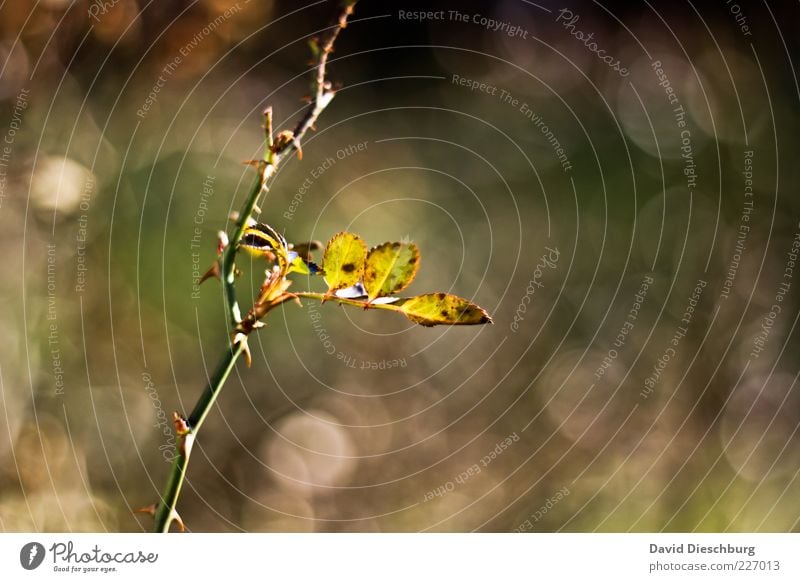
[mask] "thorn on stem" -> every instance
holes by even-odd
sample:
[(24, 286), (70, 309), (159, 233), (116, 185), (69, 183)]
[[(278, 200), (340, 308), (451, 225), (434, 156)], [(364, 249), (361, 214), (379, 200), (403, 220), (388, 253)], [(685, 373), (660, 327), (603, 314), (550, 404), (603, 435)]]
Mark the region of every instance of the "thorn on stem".
[(229, 240), (226, 232), (221, 230), (217, 232), (217, 255), (221, 256), (224, 250), (229, 244)]
[(186, 529), (185, 525), (182, 519), (175, 509), (173, 510), (171, 514), (171, 520), (176, 522), (178, 525), (179, 529), (181, 533), (185, 533)]
[[(206, 280), (212, 278), (221, 279), (221, 274), (219, 262), (215, 261), (213, 264), (199, 280), (198, 285), (203, 283)], [(221, 254), (224, 247), (217, 246), (217, 253)]]
[(186, 419), (177, 412), (173, 412), (172, 418), (174, 426), (175, 431), (178, 436), (184, 436), (192, 431), (191, 430)]
[(157, 509), (157, 505), (158, 504), (154, 503), (147, 506), (140, 508), (134, 510), (134, 513), (140, 513), (150, 515), (151, 517), (155, 517), (155, 513)]
[(264, 116), (265, 122), (264, 127), (267, 143), (267, 147), (268, 151), (272, 151), (273, 145), (273, 120), (272, 116), (273, 112), (271, 106), (268, 106), (264, 111)]
[(237, 331), (234, 335), (232, 342), (234, 348), (237, 344), (241, 344), (243, 349), (246, 361), (248, 367), (251, 367), (252, 361), (251, 353), (249, 347), (247, 340), (247, 335), (239, 331)]

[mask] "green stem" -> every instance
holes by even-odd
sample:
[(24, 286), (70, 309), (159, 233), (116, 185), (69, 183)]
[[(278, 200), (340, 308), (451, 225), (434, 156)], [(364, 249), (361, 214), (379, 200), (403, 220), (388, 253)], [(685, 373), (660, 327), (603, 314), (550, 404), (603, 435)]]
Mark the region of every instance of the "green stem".
[(244, 350), (244, 343), (239, 343), (226, 351), (217, 368), (205, 388), (187, 421), (188, 431), (180, 436), (176, 454), (169, 477), (160, 502), (155, 513), (155, 522), (154, 531), (160, 533), (167, 533), (173, 520), (177, 518), (175, 508), (185, 478), (194, 439), (215, 401), (234, 366), (235, 362)]
[(298, 297), (311, 299), (323, 302), (332, 301), (337, 303), (359, 307), (363, 309), (381, 309), (403, 313), (398, 304), (386, 303), (367, 303), (363, 300), (358, 300), (345, 298), (314, 292), (297, 292), (292, 294)]
[[(318, 117), (330, 103), (336, 93), (325, 79), (327, 61), (339, 32), (346, 27), (348, 18), (352, 13), (355, 0), (347, 0), (338, 21), (323, 44), (317, 65), (313, 83), (314, 95), (311, 103), (292, 133), (292, 139), (274, 143), (272, 132), (272, 112), (269, 108), (265, 111), (266, 123), (266, 149), (263, 162), (258, 165), (258, 175), (246, 199), (238, 218), (233, 234), (219, 259), (222, 282), (233, 331), (237, 329), (242, 321), (241, 310), (238, 303), (235, 285), (236, 274), (235, 260), (243, 234), (253, 216), (260, 194), (269, 190), (268, 185), (282, 159), (299, 149), (300, 142), (309, 129), (313, 127)], [(247, 350), (246, 331), (243, 338), (229, 347), (186, 422), (177, 417), (176, 425), (181, 424), (178, 436), (179, 446), (162, 497), (155, 510), (155, 532), (168, 533), (172, 521), (179, 518), (175, 509), (186, 474), (192, 446), (200, 428), (240, 355)]]
[(207, 385), (187, 420), (191, 431), (196, 433), (200, 428), (234, 366), (236, 360), (244, 351), (244, 343), (238, 343), (226, 351), (211, 380)]
[(227, 245), (221, 258), (222, 284), (225, 290), (227, 306), (231, 316), (231, 323), (234, 328), (241, 322), (242, 318), (237, 298), (235, 284), (235, 258), (238, 251), (238, 246), (246, 229), (248, 220), (252, 217), (257, 201), (265, 182), (266, 171), (259, 175), (250, 191), (241, 211), (234, 232)]

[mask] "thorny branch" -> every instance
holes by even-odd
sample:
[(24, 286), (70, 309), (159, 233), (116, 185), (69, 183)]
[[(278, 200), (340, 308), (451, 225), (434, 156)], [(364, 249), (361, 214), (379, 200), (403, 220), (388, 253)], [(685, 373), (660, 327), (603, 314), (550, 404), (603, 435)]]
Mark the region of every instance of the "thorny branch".
[[(155, 522), (154, 531), (165, 533), (169, 531), (172, 521), (177, 521), (182, 532), (185, 526), (175, 509), (185, 477), (194, 440), (239, 356), (244, 353), (250, 364), (250, 357), (247, 341), (249, 333), (260, 326), (260, 320), (268, 311), (294, 296), (282, 289), (283, 279), (274, 282), (274, 289), (263, 289), (258, 301), (243, 319), (238, 302), (235, 285), (236, 274), (235, 261), (243, 235), (253, 219), (259, 197), (269, 191), (269, 186), (282, 160), (296, 151), (302, 157), (301, 141), (309, 129), (313, 128), (319, 116), (335, 96), (335, 89), (326, 76), (328, 58), (340, 33), (346, 26), (357, 0), (347, 0), (337, 21), (321, 42), (311, 42), (315, 60), (315, 68), (309, 105), (293, 131), (287, 130), (273, 136), (271, 106), (265, 110), (266, 147), (263, 159), (249, 162), (257, 168), (258, 175), (238, 215), (233, 233), (228, 241), (222, 232), (220, 238), (219, 257), (204, 278), (215, 276), (221, 279), (225, 293), (225, 299), (233, 330), (232, 342), (209, 381), (188, 419), (174, 412), (173, 419), (178, 440), (178, 449), (161, 500), (143, 511), (154, 514)], [(270, 283), (269, 275), (265, 286)]]

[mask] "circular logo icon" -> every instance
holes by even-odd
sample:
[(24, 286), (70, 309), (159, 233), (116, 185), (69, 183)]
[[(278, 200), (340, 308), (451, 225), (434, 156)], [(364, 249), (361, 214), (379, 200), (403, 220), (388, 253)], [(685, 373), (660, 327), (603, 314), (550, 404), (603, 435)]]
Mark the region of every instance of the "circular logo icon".
[(27, 570), (33, 570), (40, 566), (45, 557), (45, 549), (43, 545), (37, 542), (30, 542), (23, 546), (20, 552), (20, 562), (23, 568)]

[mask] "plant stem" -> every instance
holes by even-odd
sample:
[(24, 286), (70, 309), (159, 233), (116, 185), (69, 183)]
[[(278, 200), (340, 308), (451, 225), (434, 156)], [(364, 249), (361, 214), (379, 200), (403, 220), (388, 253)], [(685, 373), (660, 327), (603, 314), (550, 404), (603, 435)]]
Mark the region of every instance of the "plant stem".
[[(319, 48), (312, 85), (313, 93), (311, 102), (293, 132), (282, 132), (283, 139), (275, 141), (272, 132), (272, 112), (270, 107), (264, 113), (266, 121), (266, 149), (263, 160), (258, 163), (258, 175), (242, 207), (233, 234), (219, 259), (220, 274), (225, 293), (225, 299), (233, 330), (237, 330), (242, 320), (241, 310), (238, 303), (235, 285), (236, 274), (235, 260), (243, 234), (253, 216), (260, 194), (269, 190), (269, 185), (282, 159), (296, 151), (300, 152), (300, 143), (302, 139), (334, 97), (335, 91), (326, 79), (326, 68), (328, 57), (341, 30), (346, 27), (348, 17), (352, 14), (355, 0), (348, 0), (334, 25)], [(177, 520), (183, 530), (183, 524), (175, 509), (187, 471), (193, 443), (203, 423), (240, 355), (247, 352), (247, 334), (236, 334), (237, 339), (226, 351), (187, 420), (175, 413), (173, 417), (179, 445), (162, 497), (154, 508), (155, 532), (167, 533), (173, 520)]]
[(194, 408), (187, 421), (192, 432), (197, 432), (202, 425), (228, 376), (232, 370), (235, 362), (244, 349), (242, 344), (237, 344), (226, 351), (215, 372), (213, 377), (204, 390)]
[(265, 182), (266, 168), (263, 174), (258, 176), (246, 200), (240, 213), (236, 228), (225, 249), (220, 260), (222, 284), (225, 290), (225, 296), (231, 319), (231, 323), (234, 328), (242, 319), (236, 293), (235, 282), (236, 275), (235, 264), (235, 258), (238, 251), (238, 245), (247, 226), (248, 220), (252, 217), (257, 201)]
[(297, 292), (292, 294), (298, 297), (311, 299), (323, 302), (331, 301), (342, 304), (349, 305), (366, 309), (381, 309), (403, 313), (399, 307), (402, 303), (402, 298), (397, 298), (400, 300), (397, 304), (389, 303), (367, 303), (363, 300), (358, 300), (339, 297), (316, 292)]
[(238, 343), (226, 351), (186, 422), (188, 427), (185, 433), (178, 436), (179, 444), (169, 477), (162, 496), (162, 500), (155, 512), (155, 531), (161, 533), (168, 533), (171, 522), (177, 518), (175, 508), (185, 478), (194, 439), (234, 366), (235, 362), (244, 350), (244, 344)]

